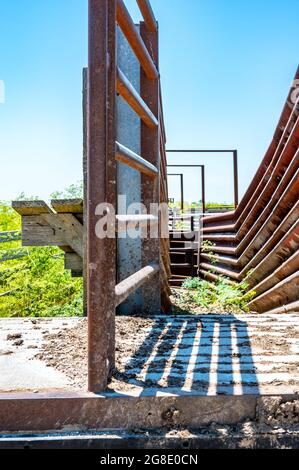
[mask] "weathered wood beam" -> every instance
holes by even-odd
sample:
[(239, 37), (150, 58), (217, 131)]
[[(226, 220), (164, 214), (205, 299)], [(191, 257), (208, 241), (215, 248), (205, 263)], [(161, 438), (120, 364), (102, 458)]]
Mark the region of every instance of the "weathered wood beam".
[(16, 212), (22, 216), (26, 216), (43, 214), (48, 213), (53, 213), (52, 209), (43, 201), (15, 201), (13, 202), (12, 203), (12, 207)]
[(79, 214), (83, 214), (83, 199), (55, 199), (51, 200), (51, 205), (57, 213), (66, 213)]
[(77, 272), (81, 272), (82, 274), (83, 268), (83, 261), (81, 257), (76, 253), (67, 253), (64, 255), (65, 263), (65, 269), (70, 270)]
[(83, 225), (71, 214), (63, 214), (45, 213), (38, 216), (22, 216), (22, 241), (24, 246), (57, 246), (65, 250), (68, 246), (69, 247), (80, 256), (83, 257)]

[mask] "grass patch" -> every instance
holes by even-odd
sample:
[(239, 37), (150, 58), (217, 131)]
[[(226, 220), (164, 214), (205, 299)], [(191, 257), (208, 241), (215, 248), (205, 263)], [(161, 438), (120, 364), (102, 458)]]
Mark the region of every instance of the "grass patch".
[(220, 277), (219, 282), (213, 283), (197, 278), (190, 278), (185, 281), (181, 290), (174, 290), (172, 298), (174, 305), (174, 313), (184, 312), (185, 313), (210, 313), (214, 312), (219, 313), (242, 313), (250, 311), (247, 305), (254, 296), (254, 293), (248, 293), (248, 285), (245, 283), (231, 283), (226, 277)]

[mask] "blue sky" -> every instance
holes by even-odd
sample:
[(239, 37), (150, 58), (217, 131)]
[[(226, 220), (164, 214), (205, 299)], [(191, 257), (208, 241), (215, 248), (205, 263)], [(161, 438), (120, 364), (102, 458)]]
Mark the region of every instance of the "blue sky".
[[(240, 192), (244, 192), (269, 144), (297, 66), (299, 62), (298, 43), (299, 0), (252, 0), (248, 2), (237, 0), (152, 0), (152, 5), (160, 24), (160, 64), (162, 79), (164, 108), (169, 148), (237, 148), (239, 152)], [(0, 105), (0, 152), (2, 165), (0, 199), (12, 199), (22, 191), (28, 194), (47, 198), (51, 192), (62, 189), (81, 178), (82, 138), (81, 91), (81, 72), (87, 61), (87, 0), (0, 0), (0, 80), (4, 80), (6, 88), (6, 103)], [(169, 156), (169, 163), (206, 164), (207, 180), (207, 198), (211, 200), (232, 201), (232, 166), (229, 156), (184, 156), (179, 157)], [(199, 198), (199, 170), (185, 175), (187, 183), (186, 200)], [(135, 0), (125, 0), (135, 20), (140, 19)], [(178, 194), (178, 180), (170, 185), (170, 196)]]

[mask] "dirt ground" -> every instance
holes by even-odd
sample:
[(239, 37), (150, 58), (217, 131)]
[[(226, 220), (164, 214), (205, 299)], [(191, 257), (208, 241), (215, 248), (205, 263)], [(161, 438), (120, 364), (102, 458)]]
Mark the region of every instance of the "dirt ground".
[[(46, 335), (44, 337), (43, 351), (36, 355), (36, 359), (44, 361), (49, 367), (53, 367), (67, 375), (75, 388), (86, 389), (87, 385), (87, 319), (80, 319), (76, 327), (71, 329), (65, 328), (57, 333)], [(154, 320), (141, 317), (116, 317), (116, 369), (122, 370), (122, 358), (134, 355), (140, 344), (141, 337), (140, 332), (144, 331), (145, 336), (150, 328), (155, 324)]]
[[(299, 325), (295, 325), (287, 319), (283, 322), (282, 317), (270, 318), (256, 316), (248, 322), (240, 320), (243, 316), (217, 316), (215, 322), (212, 315), (198, 316), (192, 315), (188, 317), (177, 316), (174, 324), (170, 318), (159, 317), (153, 318), (118, 316), (116, 320), (116, 367), (108, 389), (124, 392), (130, 392), (138, 387), (155, 388), (183, 388), (191, 383), (191, 389), (201, 390), (203, 394), (268, 393), (270, 389), (279, 394), (282, 386), (292, 393), (299, 393)], [(42, 349), (34, 357), (66, 375), (74, 388), (86, 390), (87, 382), (87, 319), (78, 319), (75, 328), (62, 327), (59, 331), (44, 335)], [(200, 340), (196, 339), (196, 330), (201, 334)], [(198, 344), (199, 349), (195, 355), (193, 348)]]

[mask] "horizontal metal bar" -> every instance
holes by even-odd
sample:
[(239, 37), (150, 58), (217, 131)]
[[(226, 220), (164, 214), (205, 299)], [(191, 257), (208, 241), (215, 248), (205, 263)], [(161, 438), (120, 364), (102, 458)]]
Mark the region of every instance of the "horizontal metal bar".
[(157, 128), (159, 124), (157, 119), (147, 105), (133, 86), (121, 70), (117, 67), (117, 80), (116, 84), (117, 88), (117, 93), (119, 93), (122, 97), (132, 108), (142, 120), (148, 127), (153, 129)]
[(138, 5), (143, 17), (148, 30), (154, 33), (158, 31), (158, 27), (157, 22), (150, 3), (149, 0), (137, 0)]
[(116, 307), (122, 303), (134, 292), (139, 288), (146, 283), (156, 274), (160, 271), (160, 266), (156, 263), (152, 263), (147, 266), (126, 279), (120, 283), (115, 287), (115, 295)]
[(9, 231), (7, 232), (0, 232), (0, 243), (4, 243), (21, 240), (22, 236), (20, 231)]
[(193, 215), (186, 215), (175, 217), (171, 217), (170, 215), (169, 220), (173, 221), (171, 220), (188, 220), (198, 218), (200, 214), (197, 214)]
[[(167, 164), (167, 167), (180, 168), (203, 168), (206, 166), (202, 165), (184, 165), (186, 164), (178, 165), (173, 165)], [(169, 176), (171, 176), (170, 174)]]
[(225, 150), (223, 149), (219, 150), (215, 150), (211, 149), (213, 150), (166, 150), (167, 153), (233, 153), (237, 151), (235, 150)]
[(117, 142), (116, 143), (116, 160), (123, 163), (148, 176), (154, 178), (158, 176), (159, 172), (157, 168), (146, 160), (135, 153), (126, 147)]
[(135, 228), (138, 225), (139, 228), (147, 227), (149, 223), (153, 225), (154, 224), (158, 224), (159, 220), (159, 218), (155, 216), (151, 215), (143, 215), (137, 214), (139, 215), (116, 215), (117, 226), (116, 229), (117, 232), (122, 232), (126, 231), (131, 228)]
[(139, 61), (142, 68), (147, 76), (151, 80), (157, 80), (159, 77), (159, 73), (154, 62), (139, 33), (123, 1), (124, 0), (117, 0), (117, 21), (120, 27), (127, 39), (132, 49)]

